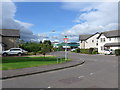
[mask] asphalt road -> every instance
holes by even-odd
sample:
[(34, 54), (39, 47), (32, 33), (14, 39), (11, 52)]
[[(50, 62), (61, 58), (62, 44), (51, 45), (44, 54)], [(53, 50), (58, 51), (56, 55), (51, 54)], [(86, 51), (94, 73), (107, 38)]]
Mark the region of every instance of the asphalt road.
[[(118, 57), (114, 56), (96, 55), (83, 55), (75, 53), (68, 52), (68, 57), (74, 60), (74, 59), (85, 60), (86, 62), (82, 65), (79, 66), (66, 69), (55, 71), (44, 73), (27, 76), (15, 78), (4, 80), (2, 82), (3, 88), (118, 88)], [(63, 56), (64, 54), (64, 52), (54, 52), (56, 53), (52, 53), (52, 54), (60, 56)]]

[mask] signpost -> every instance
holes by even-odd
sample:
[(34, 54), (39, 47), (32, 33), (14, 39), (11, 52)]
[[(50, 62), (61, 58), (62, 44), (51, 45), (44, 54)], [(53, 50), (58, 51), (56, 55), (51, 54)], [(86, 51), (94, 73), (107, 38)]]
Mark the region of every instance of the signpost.
[(68, 40), (67, 36), (64, 37), (65, 49), (65, 60), (67, 60), (67, 44)]

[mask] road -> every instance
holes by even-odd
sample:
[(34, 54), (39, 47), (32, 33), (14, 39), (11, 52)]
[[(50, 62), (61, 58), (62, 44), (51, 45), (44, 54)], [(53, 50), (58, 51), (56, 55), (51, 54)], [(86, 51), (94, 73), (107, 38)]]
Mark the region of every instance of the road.
[[(85, 63), (82, 65), (75, 67), (65, 69), (61, 70), (44, 73), (32, 75), (21, 77), (4, 80), (3, 79), (3, 83), (2, 81), (3, 88), (118, 88), (118, 57), (114, 56), (96, 55), (86, 55), (68, 52), (68, 57), (74, 60), (74, 59), (85, 60)], [(56, 55), (64, 55), (64, 53), (62, 52), (51, 53), (53, 54)]]

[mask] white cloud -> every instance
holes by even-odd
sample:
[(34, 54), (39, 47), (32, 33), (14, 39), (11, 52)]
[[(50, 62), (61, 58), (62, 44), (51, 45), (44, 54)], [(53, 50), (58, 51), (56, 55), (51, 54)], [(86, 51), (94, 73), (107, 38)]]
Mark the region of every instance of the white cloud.
[[(118, 3), (112, 3), (108, 2), (106, 3), (96, 3), (89, 4), (87, 5), (91, 5), (86, 7), (87, 4), (81, 8), (79, 10), (81, 11), (85, 11), (85, 13), (80, 14), (79, 17), (76, 17), (78, 18), (73, 21), (77, 21), (78, 24), (74, 25), (73, 27), (68, 30), (64, 31), (66, 32), (61, 34), (64, 35), (77, 35), (82, 34), (93, 33), (109, 30), (114, 30), (118, 29)], [(86, 21), (82, 23), (80, 23), (78, 22), (82, 22), (80, 21)], [(71, 6), (69, 6), (70, 8), (71, 10)], [(79, 4), (78, 2), (77, 6)], [(79, 7), (78, 6), (77, 11), (78, 9)]]
[(2, 26), (0, 28), (3, 29), (16, 29), (20, 30), (21, 39), (28, 40), (26, 41), (37, 38), (34, 34), (33, 36), (33, 32), (30, 30), (29, 29), (32, 25), (33, 27), (33, 24), (24, 22), (17, 20), (14, 18), (16, 11), (16, 7), (14, 3), (10, 0), (4, 0), (4, 2), (2, 2), (2, 6), (0, 6), (0, 8), (3, 8), (1, 9), (0, 10), (2, 10), (1, 13), (3, 14), (0, 14), (1, 16), (0, 17), (2, 17), (2, 22), (0, 22), (1, 25), (2, 23)]

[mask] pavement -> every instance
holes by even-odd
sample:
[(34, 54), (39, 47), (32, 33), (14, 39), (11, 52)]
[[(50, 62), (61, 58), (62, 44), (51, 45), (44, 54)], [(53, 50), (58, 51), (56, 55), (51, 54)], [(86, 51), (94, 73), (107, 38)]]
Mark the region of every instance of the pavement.
[[(53, 71), (63, 69), (73, 67), (83, 64), (85, 61), (84, 60), (76, 59), (70, 59), (72, 60), (64, 63), (63, 63), (51, 65), (48, 65), (36, 67), (25, 68), (12, 70), (3, 70), (2, 73), (2, 79), (8, 79), (18, 77), (30, 75), (41, 73), (43, 73)], [(59, 55), (54, 55), (59, 57), (61, 56)]]

